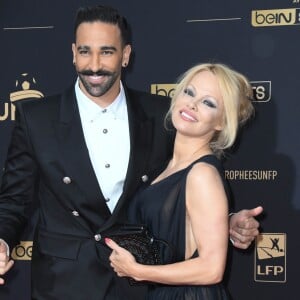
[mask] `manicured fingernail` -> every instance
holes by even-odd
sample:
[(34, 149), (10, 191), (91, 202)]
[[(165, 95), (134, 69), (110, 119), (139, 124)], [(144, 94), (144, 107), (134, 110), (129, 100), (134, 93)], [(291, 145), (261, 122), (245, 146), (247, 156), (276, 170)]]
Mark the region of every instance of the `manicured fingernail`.
[(106, 238), (105, 239), (105, 243), (107, 243), (108, 244), (111, 240), (112, 239)]

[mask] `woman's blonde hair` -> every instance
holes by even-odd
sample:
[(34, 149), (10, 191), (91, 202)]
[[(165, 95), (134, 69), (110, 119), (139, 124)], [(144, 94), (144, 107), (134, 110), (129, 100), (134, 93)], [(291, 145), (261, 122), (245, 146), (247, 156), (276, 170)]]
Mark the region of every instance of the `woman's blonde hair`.
[(217, 156), (221, 156), (223, 154), (224, 150), (232, 146), (236, 138), (239, 126), (243, 125), (250, 117), (254, 113), (254, 109), (252, 103), (253, 92), (251, 84), (245, 76), (223, 64), (217, 63), (205, 63), (196, 65), (185, 72), (179, 79), (172, 98), (171, 105), (166, 117), (166, 120), (170, 120), (172, 111), (177, 98), (187, 86), (196, 74), (204, 71), (208, 71), (214, 74), (218, 81), (224, 104), (223, 126), (221, 130), (216, 132), (210, 142), (210, 146), (212, 150)]

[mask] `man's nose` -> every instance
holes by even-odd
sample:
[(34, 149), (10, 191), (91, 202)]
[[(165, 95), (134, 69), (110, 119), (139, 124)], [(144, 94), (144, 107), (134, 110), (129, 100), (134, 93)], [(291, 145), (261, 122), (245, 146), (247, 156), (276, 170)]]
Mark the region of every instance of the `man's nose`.
[(90, 67), (93, 72), (97, 72), (100, 68), (101, 70), (102, 63), (101, 59), (99, 55), (93, 55), (90, 62)]

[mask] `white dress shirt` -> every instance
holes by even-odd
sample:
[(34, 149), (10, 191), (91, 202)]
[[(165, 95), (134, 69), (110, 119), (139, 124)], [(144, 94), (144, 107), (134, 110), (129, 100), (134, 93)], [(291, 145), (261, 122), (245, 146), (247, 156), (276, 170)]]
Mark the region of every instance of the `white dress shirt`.
[(121, 82), (121, 87), (120, 92), (116, 99), (108, 106), (104, 108), (101, 107), (87, 97), (81, 90), (77, 79), (75, 87), (76, 96), (85, 139), (91, 161), (99, 184), (108, 206), (112, 213), (123, 191), (123, 186), (127, 171), (129, 158), (130, 143), (128, 117), (125, 93)]

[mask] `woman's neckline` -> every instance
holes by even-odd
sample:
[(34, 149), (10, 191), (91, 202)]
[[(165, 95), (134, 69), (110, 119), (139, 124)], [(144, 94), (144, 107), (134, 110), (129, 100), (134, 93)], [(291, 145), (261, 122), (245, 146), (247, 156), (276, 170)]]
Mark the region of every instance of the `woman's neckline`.
[[(163, 173), (166, 168), (151, 182), (150, 186), (156, 185), (157, 184), (183, 171), (187, 169), (197, 162), (198, 161), (203, 159), (204, 157), (215, 156), (214, 154), (210, 153), (211, 154), (206, 154), (202, 156), (198, 157), (198, 158), (191, 162), (187, 165), (173, 172), (162, 178), (158, 180), (158, 179), (162, 173)], [(169, 165), (169, 162), (168, 163)]]

